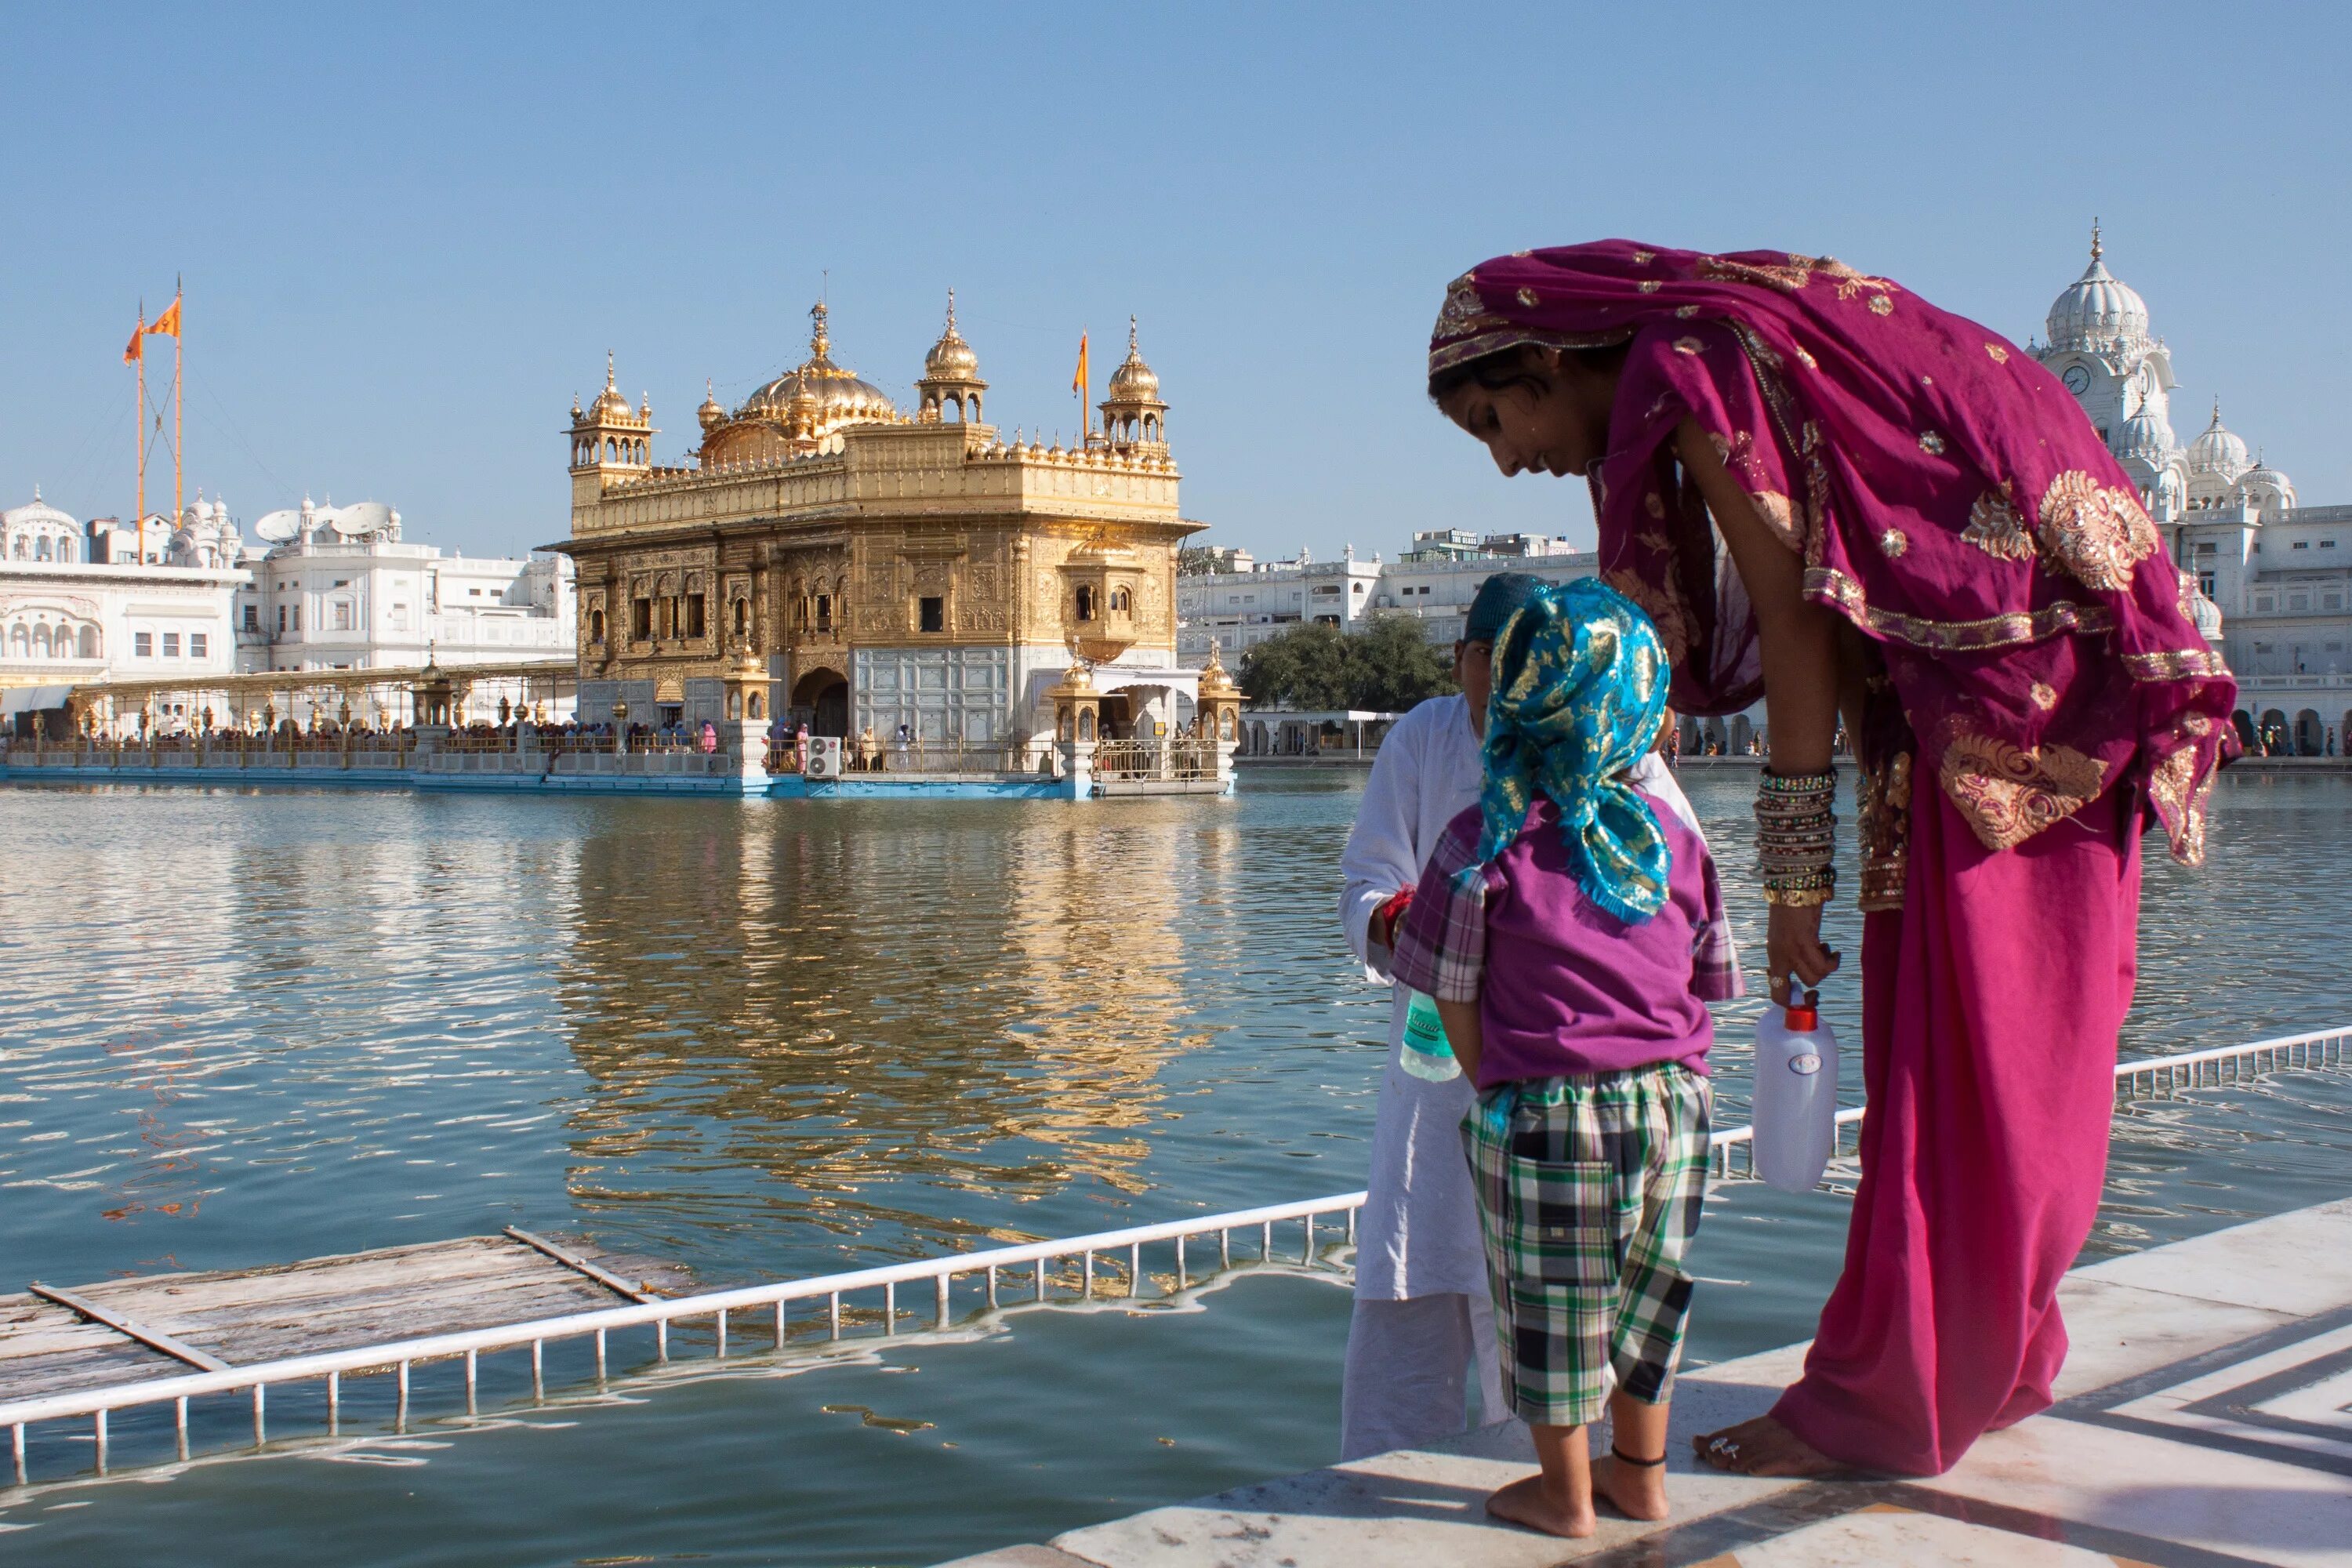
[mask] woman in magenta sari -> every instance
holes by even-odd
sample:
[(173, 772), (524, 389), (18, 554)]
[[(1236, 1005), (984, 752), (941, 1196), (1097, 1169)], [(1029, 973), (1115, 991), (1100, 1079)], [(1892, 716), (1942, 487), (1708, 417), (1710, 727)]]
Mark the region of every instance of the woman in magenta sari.
[(1766, 1416), (1698, 1439), (1703, 1458), (1760, 1475), (1815, 1475), (1845, 1466), (1940, 1474), (1980, 1435), (2046, 1408), (2067, 1344), (2054, 1291), (2093, 1225), (2103, 1185), (2117, 1035), (2134, 987), (2140, 834), (2151, 813), (2180, 861), (2200, 859), (2208, 794), (2232, 739), (2233, 681), (2183, 611), (2187, 588), (2127, 479), (2060, 383), (2001, 336), (1833, 260), (1769, 252), (1714, 256), (1612, 241), (1517, 254), (1483, 264), (1451, 285), (1431, 343), (1430, 394), (1505, 471), (1583, 476), (1595, 501), (1601, 574), (1651, 613), (1675, 661), (1674, 707), (1705, 716), (1766, 702), (1771, 757), (1759, 800), (1773, 995), (1840, 967), (1819, 937), (1829, 866), (1832, 742), (1842, 714), (1859, 752), (1864, 1082), (1862, 1170), (1845, 1260), (1801, 1379)]

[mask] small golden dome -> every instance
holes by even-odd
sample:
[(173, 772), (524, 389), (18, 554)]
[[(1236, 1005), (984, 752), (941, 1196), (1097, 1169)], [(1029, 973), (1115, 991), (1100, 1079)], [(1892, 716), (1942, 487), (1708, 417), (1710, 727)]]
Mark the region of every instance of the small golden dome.
[(976, 381), (979, 377), (976, 353), (957, 331), (953, 292), (949, 290), (946, 323), (942, 334), (927, 354), (925, 362), (926, 379), (935, 381)]
[(1108, 385), (1108, 400), (1115, 402), (1151, 403), (1159, 400), (1160, 381), (1156, 374), (1140, 358), (1135, 318), (1130, 317), (1129, 348), (1126, 359), (1114, 370)]
[(625, 396), (618, 392), (615, 381), (613, 357), (608, 350), (608, 370), (606, 385), (590, 408), (591, 420), (595, 423), (622, 422), (634, 422), (635, 417)]
[(707, 393), (706, 399), (697, 411), (698, 423), (707, 433), (727, 418), (725, 408), (715, 399), (715, 390), (708, 380), (706, 384)]

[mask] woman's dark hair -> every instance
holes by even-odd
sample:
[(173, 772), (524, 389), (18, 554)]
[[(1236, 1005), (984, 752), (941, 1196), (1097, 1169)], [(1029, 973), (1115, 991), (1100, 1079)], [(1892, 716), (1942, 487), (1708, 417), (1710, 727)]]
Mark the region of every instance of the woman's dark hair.
[[(1544, 391), (1549, 390), (1550, 381), (1538, 366), (1539, 344), (1520, 343), (1496, 353), (1453, 365), (1429, 375), (1427, 393), (1433, 403), (1438, 403), (1465, 384), (1474, 383), (1490, 392), (1522, 384)], [(1591, 348), (1565, 349), (1560, 352), (1573, 356), (1592, 371), (1605, 373), (1622, 364), (1631, 345), (1628, 342)]]

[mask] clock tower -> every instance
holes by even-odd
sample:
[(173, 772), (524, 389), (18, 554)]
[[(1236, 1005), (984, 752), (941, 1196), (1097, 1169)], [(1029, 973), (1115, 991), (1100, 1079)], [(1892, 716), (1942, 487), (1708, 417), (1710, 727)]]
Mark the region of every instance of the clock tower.
[(2167, 345), (2150, 334), (2148, 312), (2142, 297), (2106, 269), (2100, 230), (2095, 222), (2088, 268), (2053, 304), (2046, 321), (2048, 342), (2032, 349), (2083, 407), (2104, 441), (2138, 487), (2153, 518), (2160, 522), (2175, 519), (2186, 504), (2189, 472), (2185, 455), (2169, 422), (2168, 399), (2176, 385)]

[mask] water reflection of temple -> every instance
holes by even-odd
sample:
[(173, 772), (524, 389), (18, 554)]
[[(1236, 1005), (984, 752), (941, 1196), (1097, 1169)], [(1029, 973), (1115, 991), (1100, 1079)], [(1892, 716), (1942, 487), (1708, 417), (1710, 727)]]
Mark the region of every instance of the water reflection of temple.
[[(937, 1216), (960, 1205), (907, 1189), (962, 1189), (1025, 1203), (1088, 1182), (1133, 1190), (1162, 1090), (1160, 1067), (1190, 1043), (1179, 931), (1179, 833), (1004, 803), (906, 816), (881, 803), (842, 803), (820, 815), (748, 810), (724, 826), (649, 807), (611, 813), (578, 859), (577, 930), (560, 981), (562, 1026), (592, 1086), (572, 1115), (574, 1196), (589, 1206), (652, 1207), (732, 1222), (748, 1207), (828, 1226), (846, 1237), (894, 1222), (936, 1237), (992, 1231), (977, 1218), (967, 1226)], [(747, 1170), (775, 1184), (746, 1186)]]

